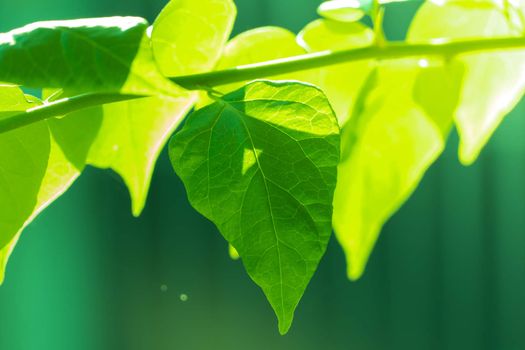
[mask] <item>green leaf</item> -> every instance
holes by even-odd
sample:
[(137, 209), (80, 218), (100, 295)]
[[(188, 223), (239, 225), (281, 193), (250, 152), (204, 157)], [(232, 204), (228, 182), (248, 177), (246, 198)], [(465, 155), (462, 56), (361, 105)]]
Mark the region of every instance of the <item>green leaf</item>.
[[(267, 26), (253, 29), (242, 33), (235, 37), (227, 43), (222, 55), (215, 68), (216, 70), (220, 70), (238, 66), (261, 62), (305, 54), (305, 50), (297, 44), (295, 36), (292, 32), (283, 28)], [(308, 72), (298, 72), (294, 73), (270, 77), (264, 77), (276, 80), (298, 80), (305, 81), (312, 80)], [(216, 90), (222, 92), (230, 92), (243, 86), (243, 82), (236, 83), (215, 87)]]
[[(320, 87), (328, 97), (337, 115), (340, 125), (344, 125), (352, 113), (358, 94), (375, 64), (372, 59), (322, 68), (311, 82)], [(298, 36), (298, 42), (309, 52), (314, 52), (328, 50), (340, 50), (370, 46), (374, 41), (374, 35), (371, 29), (359, 23), (340, 23), (328, 20), (316, 20), (307, 25)]]
[(152, 59), (146, 30), (148, 25), (143, 19), (134, 17), (112, 17), (78, 20), (39, 22), (0, 35), (0, 81), (36, 88), (63, 88), (70, 93), (102, 91), (144, 95), (161, 93), (170, 95), (175, 85), (163, 78)]
[(314, 86), (293, 82), (256, 81), (191, 114), (182, 130), (173, 137), (169, 151), (174, 169), (184, 182), (190, 202), (201, 213), (216, 224), (222, 234), (239, 254), (249, 275), (262, 288), (278, 317), (280, 333), (285, 334), (291, 325), (294, 311), (326, 248), (331, 232), (332, 201), (336, 180), (336, 168), (339, 158), (339, 130), (335, 116), (324, 94)]
[[(455, 114), (455, 120), (461, 139), (459, 153), (461, 162), (465, 164), (473, 163), (507, 113), (511, 111), (521, 98), (525, 90), (525, 53), (513, 51), (500, 52), (465, 54), (453, 58), (448, 64), (454, 66), (464, 66), (464, 80)], [(419, 10), (412, 23), (407, 39), (412, 42), (428, 42), (433, 39), (444, 38), (456, 40), (505, 36), (517, 36), (522, 34), (497, 6), (487, 6), (487, 2), (454, 2), (441, 6), (431, 3), (425, 3)]]
[(452, 98), (458, 95), (448, 91), (457, 91), (457, 83), (448, 79), (449, 75), (440, 66), (421, 69), (417, 60), (406, 59), (381, 64), (365, 85), (358, 99), (354, 113), (347, 124), (343, 127), (341, 135), (342, 150), (341, 162), (338, 169), (338, 181), (335, 194), (333, 223), (336, 235), (346, 254), (348, 278), (355, 280), (361, 276), (383, 225), (389, 218), (408, 198), (417, 186), (426, 170), (442, 152), (451, 123), (451, 113), (456, 101)]
[[(0, 220), (0, 285), (3, 281), (6, 264), (24, 228), (43, 210), (68, 189), (83, 170), (89, 147), (98, 130), (96, 123), (77, 121), (75, 116), (61, 119), (54, 119), (47, 122), (40, 122), (24, 128), (0, 134), (0, 146), (3, 151), (0, 156), (0, 210), (2, 214)], [(21, 91), (17, 88), (12, 87), (11, 95), (16, 97), (10, 100), (5, 99), (6, 94), (3, 87), (0, 91), (4, 107), (11, 100), (11, 106), (23, 111), (34, 104), (24, 104), (25, 99)], [(72, 133), (75, 128), (82, 128), (82, 134)]]
[(211, 70), (220, 57), (222, 50), (230, 35), (236, 16), (236, 8), (232, 0), (171, 0), (162, 11), (154, 23), (152, 35), (152, 47), (154, 55), (163, 74), (167, 76), (173, 76), (186, 75), (204, 72)]
[[(0, 134), (0, 191), (0, 249), (8, 244), (30, 215), (36, 203), (38, 191), (46, 170), (50, 149), (49, 133), (45, 123), (38, 123), (28, 127), (6, 133)], [(12, 100), (14, 108), (27, 103), (25, 97), (21, 93)], [(3, 105), (7, 104), (5, 99)]]
[(323, 2), (318, 8), (318, 14), (323, 17), (332, 20), (344, 22), (354, 22), (358, 21), (363, 17), (370, 12), (373, 6), (373, 0), (332, 0)]
[(135, 216), (139, 215), (144, 207), (148, 192), (152, 174), (159, 154), (171, 135), (195, 103), (196, 97), (194, 93), (188, 97), (177, 99), (166, 97), (153, 97), (105, 105), (91, 109), (91, 115), (85, 118), (92, 118), (96, 115), (103, 116), (99, 133), (90, 150), (87, 163), (100, 168), (110, 168), (121, 176), (129, 189), (132, 200), (132, 211)]
[[(157, 96), (99, 106), (82, 112), (79, 117), (76, 112), (78, 122), (99, 124), (97, 136), (92, 142), (87, 157), (87, 163), (96, 167), (112, 169), (122, 177), (130, 192), (132, 200), (132, 211), (135, 216), (140, 215), (146, 201), (152, 174), (159, 154), (171, 135), (196, 102), (197, 93), (186, 91), (172, 84), (169, 92)], [(201, 57), (193, 63), (190, 69), (200, 71), (213, 66), (231, 29), (231, 23), (235, 16), (235, 9), (230, 1), (210, 1), (214, 10), (218, 10), (223, 3), (223, 11), (207, 18), (207, 25), (202, 25), (202, 8), (189, 1), (171, 1), (154, 24), (150, 40), (146, 36), (147, 42), (143, 43), (142, 61), (166, 69), (169, 65), (180, 74), (190, 72), (182, 64), (189, 57)], [(80, 127), (71, 131), (71, 137), (79, 137), (84, 129)], [(200, 38), (198, 44), (190, 39), (194, 36)], [(202, 55), (203, 51), (207, 53), (207, 61)], [(156, 68), (150, 68), (152, 72), (157, 72)], [(156, 60), (152, 58), (155, 50)]]

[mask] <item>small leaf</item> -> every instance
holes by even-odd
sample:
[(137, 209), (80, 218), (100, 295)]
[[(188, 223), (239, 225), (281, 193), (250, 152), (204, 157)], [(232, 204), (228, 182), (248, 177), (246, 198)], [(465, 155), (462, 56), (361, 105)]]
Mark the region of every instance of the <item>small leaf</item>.
[(294, 311), (326, 248), (331, 232), (332, 201), (336, 180), (336, 168), (339, 158), (339, 130), (336, 119), (324, 95), (315, 87), (295, 82), (256, 81), (224, 97), (215, 103), (193, 113), (182, 130), (174, 136), (170, 144), (170, 155), (174, 169), (184, 182), (190, 202), (201, 213), (216, 224), (222, 234), (238, 252), (249, 275), (262, 288), (278, 317), (280, 333), (285, 334), (291, 325)]
[(0, 35), (0, 81), (36, 88), (62, 88), (71, 93), (88, 92), (120, 92), (128, 94), (171, 94), (174, 84), (163, 78), (151, 58), (149, 40), (145, 33), (148, 26), (144, 19), (133, 17), (111, 17), (79, 20), (39, 22)]
[[(460, 136), (459, 156), (462, 163), (469, 164), (473, 163), (507, 113), (511, 111), (521, 98), (525, 90), (525, 53), (518, 51), (466, 54), (457, 56), (450, 61), (448, 65), (464, 67), (463, 85), (455, 114), (455, 120)], [(438, 38), (446, 38), (450, 40), (459, 40), (505, 36), (521, 36), (520, 31), (516, 29), (501, 10), (493, 4), (487, 7), (487, 2), (465, 2), (449, 1), (443, 7), (432, 3), (424, 3), (412, 22), (408, 37), (411, 42), (428, 42)], [(458, 21), (458, 17), (465, 20)]]
[[(340, 125), (344, 125), (352, 113), (358, 94), (376, 64), (373, 60), (365, 60), (321, 68), (310, 82), (320, 87), (326, 94), (337, 115)], [(308, 24), (298, 35), (298, 42), (309, 52), (314, 52), (328, 50), (340, 50), (370, 46), (374, 41), (373, 30), (359, 23), (340, 23), (328, 20), (317, 20)]]
[(171, 0), (162, 11), (154, 23), (152, 34), (152, 47), (154, 55), (163, 74), (167, 76), (175, 76), (186, 75), (204, 72), (211, 70), (220, 57), (222, 50), (230, 35), (236, 16), (236, 8), (232, 0)]
[[(216, 70), (220, 70), (238, 66), (261, 62), (305, 54), (305, 50), (297, 44), (295, 36), (292, 32), (284, 28), (267, 26), (256, 28), (242, 33), (230, 40), (225, 47), (222, 55), (215, 68)], [(274, 80), (294, 80), (307, 81), (312, 80), (308, 72), (297, 72), (289, 74), (263, 78), (270, 78)], [(243, 86), (243, 82), (236, 83), (215, 87), (216, 90), (224, 93), (233, 91)], [(203, 97), (198, 105), (202, 106), (212, 102), (210, 98)]]
[(344, 22), (354, 22), (358, 21), (363, 17), (370, 12), (373, 6), (373, 0), (330, 0), (322, 3), (318, 8), (318, 14), (323, 17), (332, 20)]

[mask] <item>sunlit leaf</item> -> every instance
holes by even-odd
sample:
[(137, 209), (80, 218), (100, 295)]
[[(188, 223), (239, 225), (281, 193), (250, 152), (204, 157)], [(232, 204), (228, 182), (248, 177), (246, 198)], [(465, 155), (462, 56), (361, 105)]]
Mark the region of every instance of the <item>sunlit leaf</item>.
[(224, 97), (215, 103), (192, 114), (182, 130), (174, 136), (170, 144), (170, 156), (175, 170), (185, 184), (190, 202), (201, 213), (216, 224), (222, 234), (238, 252), (249, 275), (264, 291), (278, 317), (280, 333), (286, 333), (291, 325), (294, 311), (326, 248), (331, 232), (332, 201), (336, 180), (336, 168), (339, 158), (339, 129), (333, 112), (322, 92), (312, 86), (294, 82), (256, 81)]
[[(455, 114), (455, 120), (461, 139), (459, 154), (461, 161), (465, 164), (471, 164), (477, 157), (507, 113), (511, 111), (521, 98), (525, 88), (525, 52), (508, 51), (504, 52), (477, 53), (461, 55), (452, 59), (450, 65), (464, 66), (464, 80), (460, 98)], [(421, 7), (413, 21), (407, 39), (412, 42), (422, 42), (442, 38), (449, 40), (458, 40), (504, 36), (522, 36), (520, 32), (498, 7), (488, 6), (486, 2), (463, 2), (451, 1), (442, 6), (427, 2)]]
[(132, 200), (132, 211), (135, 216), (140, 215), (146, 201), (151, 178), (158, 155), (171, 135), (191, 108), (196, 99), (195, 93), (187, 97), (176, 99), (160, 96), (110, 104), (90, 109), (92, 115), (85, 118), (93, 118), (98, 115), (103, 116), (100, 130), (89, 152), (88, 163), (101, 168), (110, 168), (121, 176), (129, 189)]
[[(146, 201), (152, 175), (158, 156), (168, 139), (195, 103), (198, 93), (185, 91), (174, 84), (168, 94), (161, 94), (157, 96), (110, 104), (93, 108), (84, 114), (84, 119), (92, 119), (95, 123), (97, 118), (101, 118), (101, 126), (88, 154), (87, 163), (97, 167), (112, 169), (122, 177), (130, 192), (132, 200), (132, 211), (135, 216), (140, 215)], [(231, 23), (235, 16), (235, 9), (230, 1), (209, 0), (215, 11), (223, 10), (206, 19), (207, 25), (195, 25), (202, 20), (202, 8), (196, 6), (196, 2), (173, 0), (167, 6), (155, 23), (151, 35), (151, 40), (145, 47), (152, 47), (156, 52), (156, 64), (165, 70), (172, 67), (168, 73), (187, 73), (204, 70), (214, 65), (231, 30)], [(154, 62), (152, 50), (143, 52), (144, 61)], [(184, 66), (189, 57), (196, 58), (190, 67)], [(206, 52), (207, 58), (201, 55)]]
[[(264, 27), (256, 28), (242, 33), (230, 40), (227, 44), (222, 55), (215, 68), (217, 70), (225, 69), (243, 65), (273, 60), (281, 58), (295, 56), (305, 54), (305, 50), (296, 42), (295, 34), (281, 27)], [(310, 72), (297, 72), (289, 74), (263, 78), (271, 78), (275, 80), (291, 80), (310, 81), (312, 80)], [(215, 90), (225, 93), (230, 92), (243, 86), (243, 82), (231, 84), (215, 87)], [(201, 106), (211, 103), (212, 100), (203, 96), (198, 104)]]
[[(349, 278), (356, 279), (361, 276), (383, 225), (389, 218), (407, 199), (415, 189), (426, 170), (442, 152), (452, 119), (451, 113), (455, 103), (453, 91), (457, 91), (457, 83), (449, 80), (442, 67), (420, 68), (418, 60), (399, 60), (380, 65), (365, 85), (357, 102), (353, 115), (342, 130), (341, 137), (341, 161), (338, 171), (338, 180), (334, 202), (334, 215), (333, 222), (336, 235), (346, 254), (347, 260), (347, 270)], [(445, 97), (443, 91), (448, 91)]]
[[(351, 114), (358, 94), (375, 64), (373, 60), (364, 60), (322, 68), (317, 71), (312, 82), (320, 87), (328, 97), (337, 115), (340, 125), (344, 125)], [(359, 23), (340, 23), (328, 20), (316, 20), (307, 25), (299, 34), (298, 40), (308, 52), (312, 52), (328, 50), (339, 50), (364, 47), (371, 45), (374, 41), (373, 30)]]
[(163, 74), (167, 76), (175, 76), (193, 74), (211, 70), (220, 57), (223, 48), (230, 35), (236, 15), (236, 9), (232, 0), (171, 0), (162, 11), (154, 23), (152, 35), (152, 47), (154, 55)]
[[(8, 189), (8, 194), (0, 193), (0, 206), (2, 214), (0, 221), (0, 285), (3, 280), (6, 264), (24, 228), (43, 210), (68, 189), (83, 170), (89, 147), (98, 130), (96, 123), (77, 121), (74, 116), (67, 119), (53, 120), (42, 122), (20, 129), (6, 133), (0, 134), (1, 152), (0, 168), (3, 174), (0, 178), (0, 191)], [(18, 97), (14, 100), (12, 105), (18, 105), (23, 110), (33, 105), (24, 105), (23, 100)], [(79, 128), (83, 130), (82, 134), (72, 133), (74, 128)], [(8, 101), (0, 88), (4, 106)], [(11, 95), (22, 95), (18, 88), (14, 88), (19, 92), (13, 91)], [(12, 161), (15, 157), (19, 162)], [(11, 225), (4, 224), (10, 221)]]

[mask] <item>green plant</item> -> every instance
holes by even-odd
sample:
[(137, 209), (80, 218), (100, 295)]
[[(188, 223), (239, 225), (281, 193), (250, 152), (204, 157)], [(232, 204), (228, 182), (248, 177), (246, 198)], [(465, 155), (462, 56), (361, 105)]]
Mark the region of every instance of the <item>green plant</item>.
[[(183, 128), (172, 137), (169, 148), (172, 165), (184, 183), (192, 206), (213, 222), (231, 245), (232, 256), (239, 254), (250, 277), (261, 287), (278, 316), (280, 333), (287, 333), (296, 307), (327, 246), (332, 227), (347, 256), (348, 277), (359, 279), (384, 222), (406, 201), (426, 171), (443, 150), (447, 136), (455, 124), (461, 139), (459, 155), (464, 165), (473, 163), (505, 115), (519, 102), (525, 88), (525, 1), (453, 0), (423, 2), (412, 22), (405, 42), (389, 42), (383, 34), (382, 19), (390, 1), (336, 0), (323, 3), (318, 12), (324, 17), (307, 25), (297, 37), (283, 28), (267, 27), (250, 30), (228, 41), (236, 13), (232, 0), (171, 0), (151, 27), (141, 18), (121, 17), (36, 23), (0, 35), (0, 117), (0, 282), (8, 259), (24, 227), (73, 183), (87, 165), (111, 169), (122, 176), (131, 194), (133, 215), (140, 215), (146, 200), (151, 175), (159, 152), (186, 117)], [(26, 95), (20, 87), (41, 90), (41, 97)], [(366, 15), (373, 26), (359, 22)]]

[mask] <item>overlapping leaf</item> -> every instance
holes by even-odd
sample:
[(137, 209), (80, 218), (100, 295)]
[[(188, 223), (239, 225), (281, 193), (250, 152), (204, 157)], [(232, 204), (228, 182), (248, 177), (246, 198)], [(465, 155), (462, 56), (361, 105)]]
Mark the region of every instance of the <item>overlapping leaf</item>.
[[(16, 244), (23, 229), (46, 207), (67, 190), (81, 172), (84, 166), (88, 148), (97, 131), (96, 125), (92, 123), (86, 124), (76, 122), (74, 117), (69, 119), (53, 120), (38, 123), (0, 135), (0, 204), (1, 211), (0, 228), (0, 284), (3, 280), (5, 268), (9, 257)], [(2, 98), (2, 111), (24, 110), (35, 105), (28, 102), (20, 90), (16, 87), (2, 87), (0, 91)], [(72, 128), (82, 127), (83, 133), (76, 138), (71, 132)]]
[[(86, 119), (93, 118), (88, 115), (102, 116), (102, 125), (90, 149), (87, 163), (102, 168), (110, 168), (119, 174), (124, 180), (131, 194), (133, 215), (139, 216), (146, 202), (151, 178), (158, 155), (175, 129), (193, 106), (197, 98), (197, 93), (185, 91), (173, 84), (168, 94), (158, 94), (157, 96), (110, 104), (94, 108), (84, 114)], [(173, 0), (160, 15), (153, 27), (151, 40), (148, 44), (156, 55), (149, 51), (143, 53), (144, 60), (158, 66), (169, 73), (187, 74), (213, 66), (227, 39), (235, 14), (235, 8), (230, 0), (210, 0), (205, 2), (215, 5), (216, 10), (223, 8), (222, 12), (210, 17), (206, 26), (184, 26), (191, 23), (202, 21), (201, 9), (194, 2)], [(190, 67), (182, 66), (180, 60), (184, 61), (190, 56), (198, 56), (204, 52), (208, 54), (207, 60), (202, 59), (196, 60)], [(199, 37), (199, 42), (188, 40), (192, 35)], [(155, 29), (158, 24), (160, 29)]]
[[(0, 65), (8, 67), (0, 73), (5, 80), (37, 87), (62, 87), (69, 95), (79, 91), (109, 91), (138, 94), (153, 94), (157, 96), (101, 106), (73, 113), (63, 118), (39, 124), (41, 136), (31, 134), (16, 136), (26, 129), (0, 135), (12, 152), (1, 154), (9, 168), (18, 164), (19, 168), (10, 173), (33, 174), (26, 182), (17, 180), (18, 190), (5, 185), (21, 202), (25, 195), (14, 190), (26, 191), (25, 207), (19, 210), (8, 196), (0, 196), (1, 206), (16, 212), (4, 210), (3, 215), (6, 227), (0, 235), (4, 240), (0, 254), (0, 264), (4, 267), (23, 227), (46, 206), (66, 190), (82, 170), (86, 163), (105, 168), (111, 168), (123, 177), (130, 190), (133, 201), (133, 214), (138, 215), (143, 208), (156, 158), (168, 138), (195, 102), (197, 94), (184, 91), (163, 77), (157, 67), (176, 64), (177, 56), (166, 58), (167, 62), (154, 60), (151, 46), (155, 47), (146, 33), (147, 24), (141, 18), (116, 18), (37, 23), (0, 36)], [(217, 22), (208, 21), (209, 27), (184, 28), (182, 22), (171, 28), (178, 34), (169, 39), (166, 31), (161, 31), (163, 44), (175, 45), (168, 40), (179, 40), (184, 33), (200, 36), (203, 41), (200, 45), (189, 41), (177, 42), (177, 48), (190, 55), (205, 52), (210, 54), (208, 61), (200, 60), (201, 70), (213, 65), (228, 36), (235, 14), (235, 9), (229, 0), (214, 0), (215, 5), (222, 3), (227, 11), (216, 17)], [(172, 23), (184, 11), (185, 21), (200, 18), (194, 3), (174, 1), (168, 5), (171, 10), (178, 6), (177, 12), (164, 11), (159, 18)], [(10, 98), (11, 94), (24, 97), (20, 91), (0, 89), (0, 118), (7, 116), (7, 110), (23, 111), (29, 107), (22, 102)], [(40, 159), (39, 168), (30, 170), (31, 162), (8, 164), (21, 159), (22, 151)], [(35, 145), (34, 149), (24, 151), (33, 142), (47, 139), (48, 146)], [(178, 66), (180, 73), (188, 68)]]
[(280, 333), (286, 333), (291, 325), (294, 311), (326, 248), (331, 232), (332, 201), (336, 180), (336, 169), (339, 158), (339, 130), (335, 116), (324, 94), (313, 86), (290, 82), (256, 81), (224, 97), (215, 103), (192, 114), (182, 130), (174, 136), (170, 144), (170, 155), (174, 168), (185, 184), (192, 205), (216, 224), (223, 235), (239, 253), (249, 275), (263, 290), (278, 316)]
[[(520, 100), (525, 90), (525, 53), (513, 51), (499, 52), (465, 54), (451, 59), (450, 65), (464, 66), (464, 80), (455, 114), (455, 120), (461, 139), (459, 154), (463, 164), (472, 164), (504, 117)], [(459, 40), (508, 36), (520, 36), (523, 32), (523, 25), (510, 20), (502, 9), (499, 2), (491, 1), (448, 1), (444, 3), (425, 3), (420, 9), (412, 22), (408, 37), (409, 42), (427, 42), (434, 39)]]
[[(319, 86), (328, 97), (337, 115), (340, 125), (344, 125), (352, 113), (357, 97), (375, 64), (374, 60), (366, 60), (322, 68), (316, 73), (313, 83)], [(343, 23), (327, 20), (316, 20), (307, 25), (299, 34), (298, 41), (309, 52), (314, 52), (328, 50), (340, 50), (370, 46), (374, 40), (373, 31), (369, 28), (360, 23)]]
[(146, 95), (159, 93), (170, 94), (174, 85), (164, 78), (150, 59), (149, 40), (145, 34), (148, 24), (143, 19), (135, 17), (112, 17), (77, 20), (39, 22), (0, 35), (0, 80), (28, 87), (41, 88), (62, 88), (71, 93), (86, 92), (119, 92), (130, 94)]
[(154, 55), (163, 74), (167, 76), (178, 76), (204, 72), (211, 70), (219, 59), (223, 48), (230, 35), (236, 15), (236, 8), (232, 0), (171, 0), (162, 11), (153, 26), (152, 41), (152, 47)]
[(356, 279), (361, 276), (384, 223), (407, 199), (416, 187), (426, 170), (442, 152), (452, 119), (451, 115), (457, 95), (457, 82), (449, 80), (442, 67), (433, 67), (421, 68), (417, 60), (410, 59), (384, 63), (380, 65), (362, 90), (353, 114), (342, 130), (341, 138), (342, 146), (341, 162), (339, 166), (337, 187), (335, 192), (333, 225), (338, 239), (345, 251), (347, 259), (347, 269), (349, 278)]
[[(256, 28), (242, 33), (230, 40), (225, 47), (222, 55), (215, 68), (215, 70), (225, 69), (243, 65), (267, 61), (304, 54), (307, 52), (296, 42), (295, 34), (283, 28), (270, 26)], [(277, 80), (288, 80), (313, 81), (312, 72), (296, 72), (284, 75), (269, 77), (261, 77)], [(242, 86), (243, 82), (229, 84), (215, 87), (215, 90), (225, 93), (230, 92)], [(203, 95), (199, 102), (199, 106), (203, 106), (212, 102), (212, 100)]]

